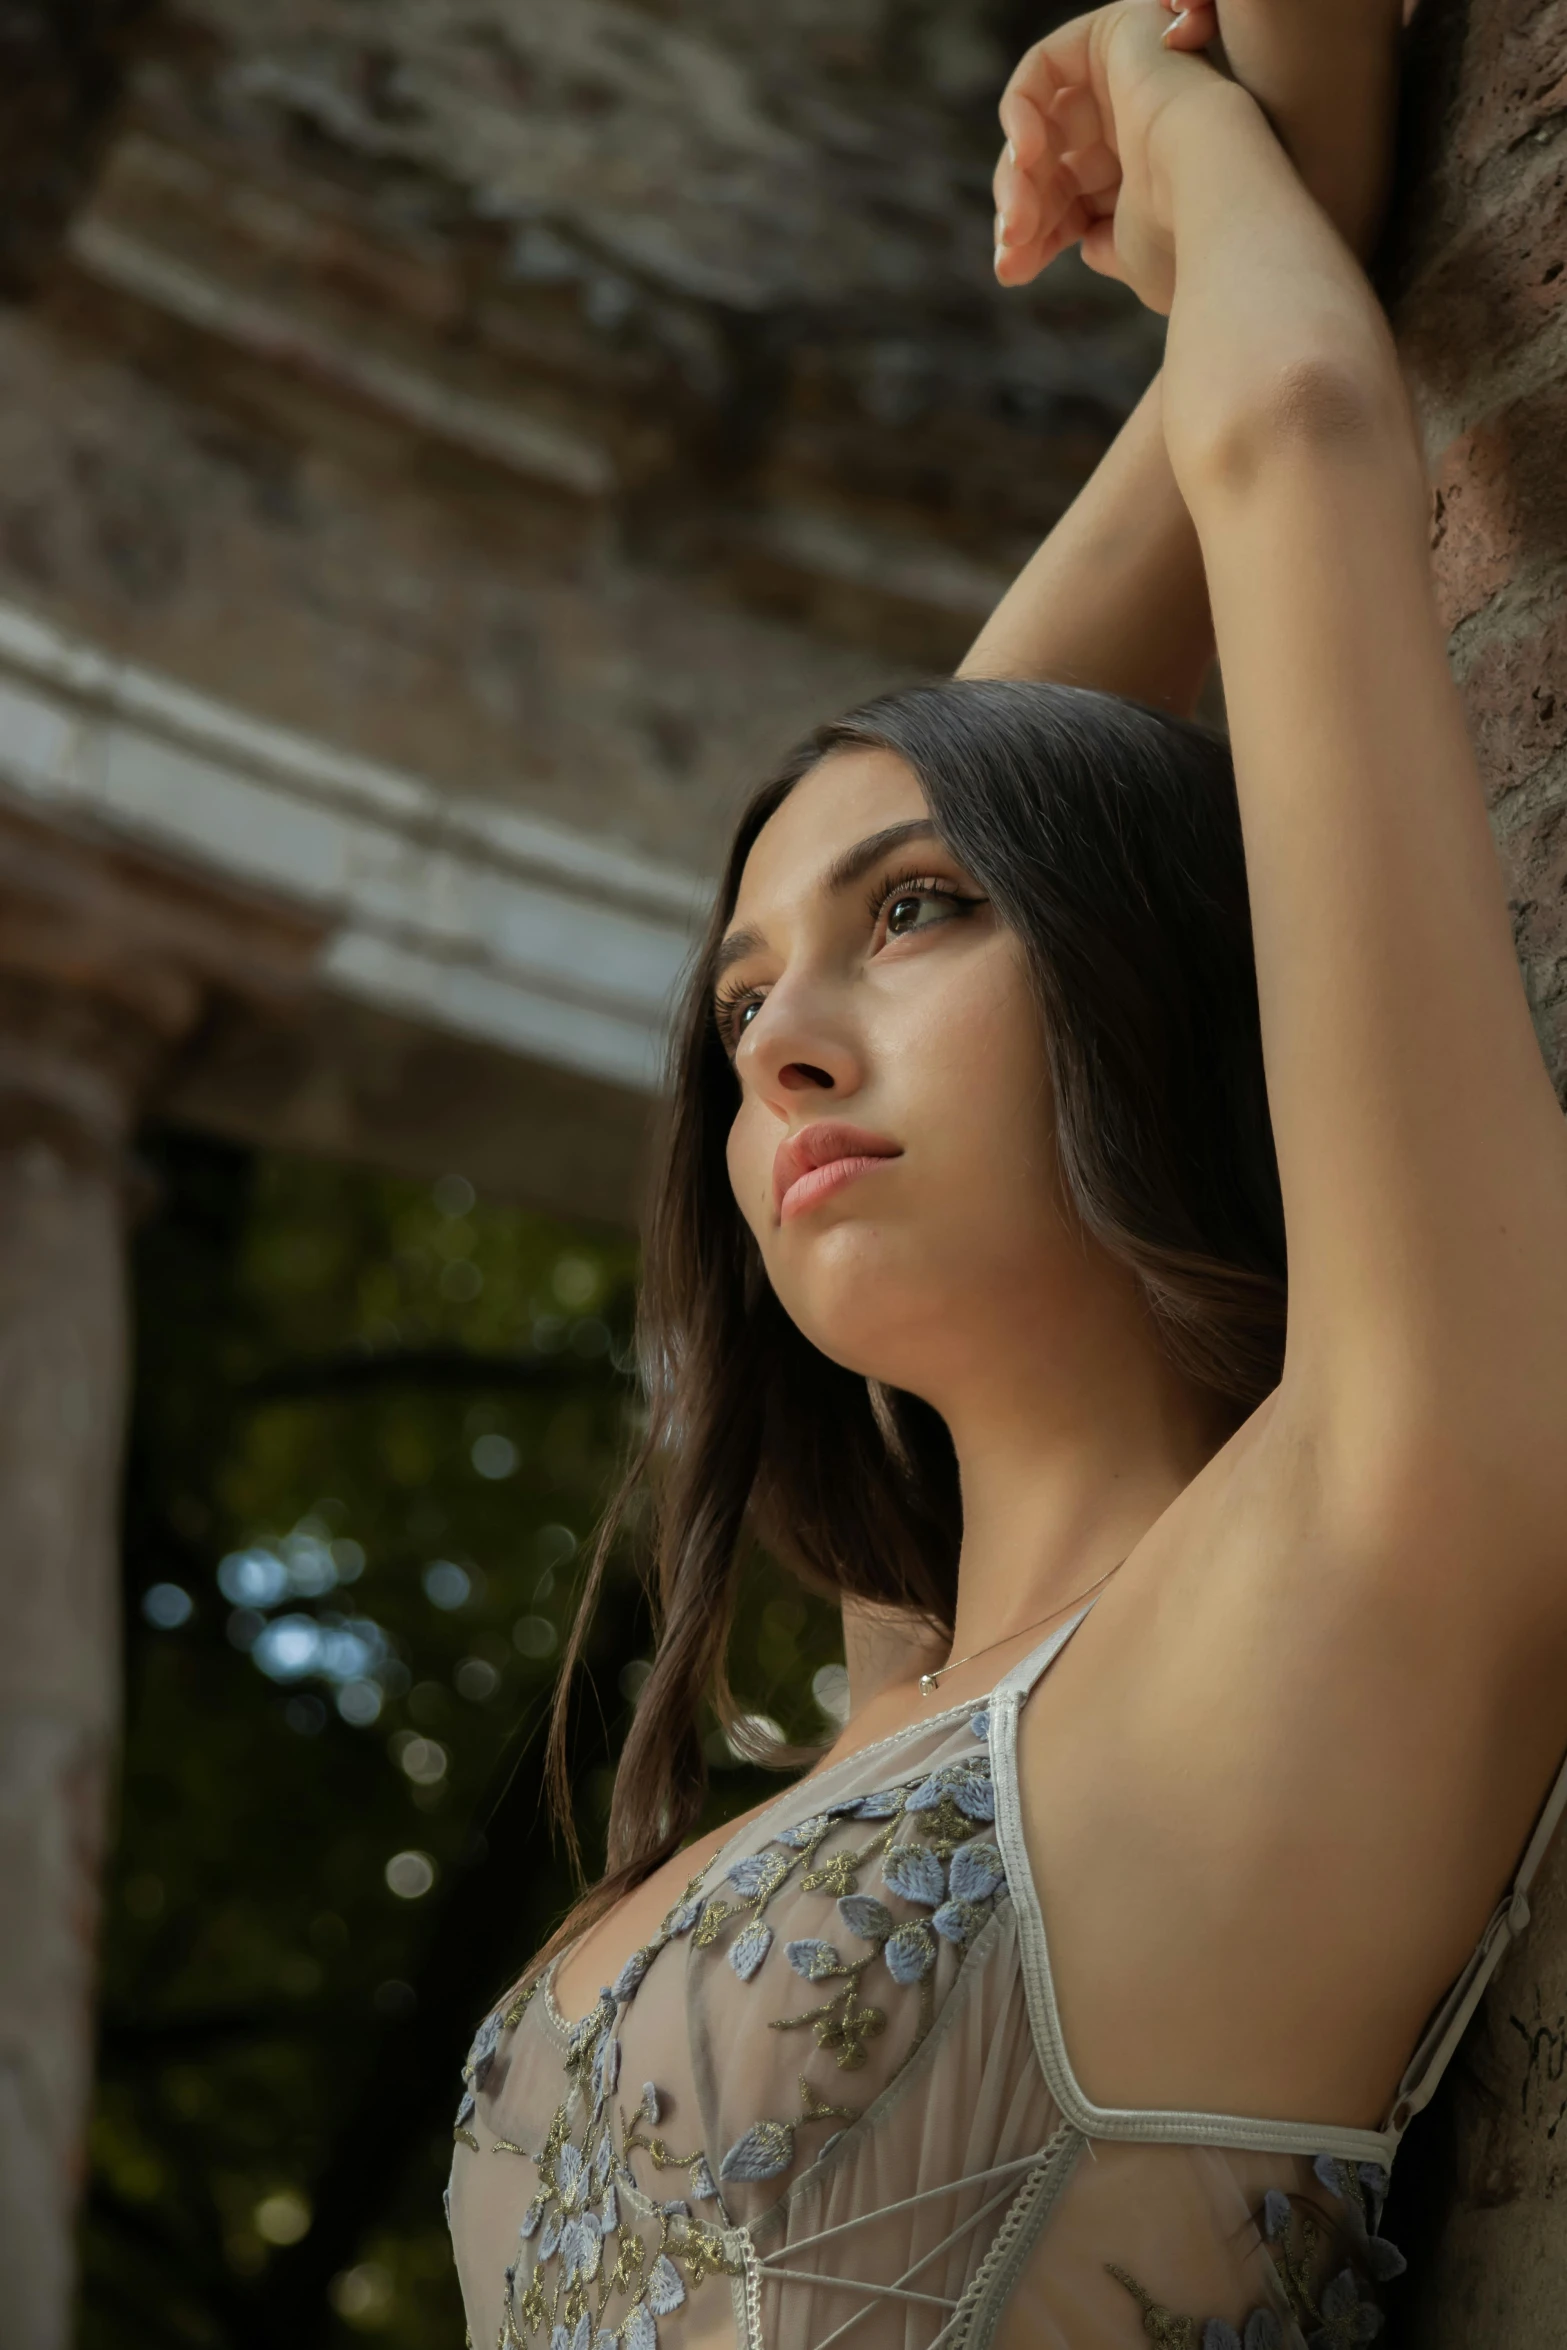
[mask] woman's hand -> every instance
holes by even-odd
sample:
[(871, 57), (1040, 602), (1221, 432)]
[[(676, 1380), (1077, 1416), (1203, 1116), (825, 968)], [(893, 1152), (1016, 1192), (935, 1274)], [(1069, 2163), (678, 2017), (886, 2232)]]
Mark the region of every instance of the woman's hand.
[(997, 275), (1008, 285), (1024, 285), (1070, 244), (1079, 243), (1089, 267), (1127, 283), (1150, 309), (1168, 313), (1174, 290), (1175, 262), (1172, 213), (1161, 148), (1172, 128), (1200, 106), (1249, 106), (1241, 92), (1226, 84), (1200, 56), (1184, 55), (1166, 36), (1169, 21), (1160, 0), (1118, 0), (1049, 34), (1025, 55), (1007, 86), (999, 109), (1009, 142), (995, 173)]
[[(1292, 0), (1161, 0), (1151, 7), (1166, 51), (1193, 60), (1206, 50), (1223, 57), (1231, 75), (1260, 105), (1305, 183), (1353, 249), (1364, 255), (1374, 242), (1385, 209), (1397, 92), (1399, 34), (1416, 0)], [(1103, 233), (1121, 197), (1123, 177), (1113, 113), (1128, 92), (1128, 32), (1114, 30), (1110, 19), (1139, 12), (1133, 4), (1078, 20), (1026, 53), (1000, 103), (1009, 145), (996, 172), (997, 274), (1005, 285), (1025, 284), (1066, 244), (1081, 240), (1088, 265), (1124, 277), (1139, 267), (1140, 189), (1130, 190), (1132, 208), (1119, 232)], [(1145, 21), (1130, 28), (1150, 91), (1155, 29)], [(1084, 99), (1082, 85), (1108, 104), (1110, 129)], [(1155, 309), (1169, 307), (1137, 284)], [(1140, 109), (1128, 107), (1128, 128), (1134, 128)]]

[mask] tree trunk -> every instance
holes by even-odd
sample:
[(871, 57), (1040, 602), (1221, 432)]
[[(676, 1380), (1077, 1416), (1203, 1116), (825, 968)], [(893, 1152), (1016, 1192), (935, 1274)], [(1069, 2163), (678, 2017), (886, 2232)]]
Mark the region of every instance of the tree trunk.
[[(1415, 27), (1400, 211), (1390, 243), (1391, 309), (1433, 467), (1433, 557), (1454, 670), (1467, 704), (1512, 903), (1515, 937), (1539, 1034), (1560, 1091), (1567, 1078), (1567, 209), (1567, 0), (1425, 0)], [(1567, 1947), (1567, 1846), (1559, 1841), (1532, 1893), (1533, 1925), (1502, 1967), (1457, 2062), (1446, 2114), (1454, 2157), (1419, 2294), (1411, 2338), (1424, 2350), (1557, 2350), (1567, 2319)]]

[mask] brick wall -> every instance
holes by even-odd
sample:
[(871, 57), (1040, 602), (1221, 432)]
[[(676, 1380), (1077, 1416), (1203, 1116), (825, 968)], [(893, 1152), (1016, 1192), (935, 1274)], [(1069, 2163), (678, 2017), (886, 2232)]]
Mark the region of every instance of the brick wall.
[[(1387, 262), (1392, 312), (1431, 459), (1433, 559), (1453, 665), (1467, 704), (1512, 905), (1516, 941), (1537, 1027), (1560, 1090), (1567, 1087), (1567, 0), (1425, 0), (1413, 37), (1402, 195)], [(1409, 2146), (1435, 2204), (1409, 2335), (1417, 2350), (1558, 2350), (1567, 2299), (1567, 1845), (1541, 1878), (1532, 1929), (1498, 1976), (1431, 2130), (1442, 2156)]]

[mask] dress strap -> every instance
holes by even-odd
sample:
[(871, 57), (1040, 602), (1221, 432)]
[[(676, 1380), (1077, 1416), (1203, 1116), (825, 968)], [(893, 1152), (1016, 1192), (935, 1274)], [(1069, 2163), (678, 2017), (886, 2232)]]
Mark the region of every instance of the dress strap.
[(992, 1692), (991, 1702), (1015, 1691), (1020, 1701), (1026, 1698), (1044, 1672), (1049, 1667), (1091, 1610), (1096, 1601), (1091, 1600), (1073, 1616), (1049, 1634), (1043, 1642), (1009, 1670)]
[(1508, 1893), (1500, 1901), (1467, 1964), (1433, 2016), (1401, 2080), (1385, 2127), (1395, 2141), (1432, 2098), (1491, 1980), (1511, 1945), (1521, 1938), (1531, 1919), (1528, 1891), (1567, 1808), (1567, 1763), (1565, 1759), (1544, 1802)]

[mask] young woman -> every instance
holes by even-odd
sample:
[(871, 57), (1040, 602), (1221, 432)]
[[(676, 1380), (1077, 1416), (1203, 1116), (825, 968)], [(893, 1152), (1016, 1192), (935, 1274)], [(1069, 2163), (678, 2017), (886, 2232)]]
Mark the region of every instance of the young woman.
[[(823, 730), (742, 820), (687, 1013), (646, 1304), (663, 1634), (617, 1784), (609, 1877), (475, 2042), (458, 2125), (450, 2210), (474, 2343), (770, 2350), (1121, 2350), (1348, 2350), (1376, 2333), (1378, 2287), (1403, 2264), (1376, 2224), (1392, 2158), (1510, 1934), (1567, 1783), (1552, 1780), (1567, 1742), (1567, 1153), (1512, 957), (1504, 899), (1428, 585), (1423, 467), (1387, 329), (1355, 260), (1246, 89), (1207, 61), (1213, 16), (1124, 0), (1053, 34), (1028, 55), (1005, 96), (998, 272), (1023, 283), (1070, 242), (1170, 319), (1164, 378), (951, 683), (899, 695)], [(720, 1680), (735, 1551), (748, 1523), (844, 1603), (853, 1708), (843, 1736), (788, 1792), (728, 1832), (682, 1849), (700, 1806), (699, 1708)], [(1380, 147), (1343, 129), (1384, 114), (1392, 6), (1314, 9), (1304, 37), (1336, 74), (1288, 58), (1283, 10), (1239, 0), (1223, 22), (1230, 56), (1318, 138), (1317, 186), (1357, 233), (1375, 210)], [(1212, 602), (1234, 754), (1182, 718), (1206, 659)]]

